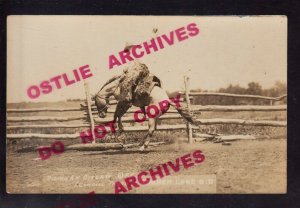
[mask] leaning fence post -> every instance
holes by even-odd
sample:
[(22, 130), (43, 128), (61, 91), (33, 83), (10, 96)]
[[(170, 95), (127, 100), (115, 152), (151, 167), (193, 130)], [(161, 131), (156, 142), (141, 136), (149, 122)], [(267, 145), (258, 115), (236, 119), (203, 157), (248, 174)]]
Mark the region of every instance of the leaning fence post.
[(88, 110), (88, 116), (90, 121), (90, 125), (92, 137), (93, 138), (92, 143), (95, 144), (94, 126), (94, 119), (92, 115), (91, 100), (90, 96), (89, 87), (88, 83), (84, 80), (84, 84), (86, 97)]
[[(185, 90), (185, 94), (187, 105), (188, 113), (191, 114), (191, 108), (190, 104), (189, 91), (190, 93), (189, 86), (189, 78), (185, 76), (184, 78)], [(194, 142), (193, 141), (192, 131), (192, 127), (190, 123), (188, 122), (187, 121), (187, 125), (188, 141), (190, 143)]]

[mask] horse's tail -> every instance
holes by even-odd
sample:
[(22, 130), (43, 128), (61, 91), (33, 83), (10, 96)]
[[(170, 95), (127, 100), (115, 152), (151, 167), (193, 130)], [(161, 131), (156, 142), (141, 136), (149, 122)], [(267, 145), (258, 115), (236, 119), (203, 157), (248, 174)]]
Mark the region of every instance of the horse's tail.
[(179, 114), (187, 121), (194, 125), (199, 126), (201, 123), (193, 114), (189, 113), (187, 108), (182, 106), (180, 107), (176, 107), (176, 105), (170, 102), (171, 105), (175, 107)]

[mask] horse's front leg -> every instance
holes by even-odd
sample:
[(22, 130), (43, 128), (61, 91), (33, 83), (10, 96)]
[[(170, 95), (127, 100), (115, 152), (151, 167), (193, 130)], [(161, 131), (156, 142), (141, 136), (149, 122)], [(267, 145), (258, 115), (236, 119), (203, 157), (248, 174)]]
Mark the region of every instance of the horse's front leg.
[(117, 131), (115, 137), (117, 139), (120, 141), (118, 138), (120, 135), (121, 137), (121, 135), (124, 130), (124, 129), (121, 119), (124, 114), (125, 114), (130, 107), (127, 102), (118, 102), (115, 113), (114, 114), (114, 122), (118, 121), (117, 122), (118, 126), (117, 127)]
[(117, 115), (116, 116), (116, 112), (114, 116), (114, 121), (113, 123), (117, 125), (115, 128), (116, 130), (113, 135), (112, 138), (117, 142), (121, 142), (121, 140), (119, 138), (124, 130), (123, 123), (122, 125), (121, 117)]
[(139, 149), (140, 151), (144, 151), (145, 148), (147, 148), (150, 142), (152, 135), (153, 137), (154, 132), (156, 129), (156, 118), (149, 118), (148, 125), (148, 127), (149, 129), (147, 134), (143, 139), (141, 143), (142, 145)]
[(118, 117), (117, 120), (117, 130), (115, 134), (115, 137), (114, 138), (116, 142), (122, 142), (120, 143), (125, 144), (125, 138), (124, 134), (121, 134), (124, 132), (124, 128), (121, 120), (121, 117)]
[(117, 133), (120, 134), (124, 131), (124, 128), (121, 120), (121, 116), (115, 115), (114, 118), (114, 123), (117, 123)]

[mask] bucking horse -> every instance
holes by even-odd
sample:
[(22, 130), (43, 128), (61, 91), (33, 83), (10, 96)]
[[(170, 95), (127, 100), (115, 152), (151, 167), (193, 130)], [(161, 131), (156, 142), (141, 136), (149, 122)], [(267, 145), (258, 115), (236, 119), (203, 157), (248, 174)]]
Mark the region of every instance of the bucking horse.
[[(117, 123), (117, 135), (120, 136), (124, 129), (122, 123), (121, 118), (127, 111), (131, 106), (128, 102), (120, 101), (120, 84), (125, 75), (118, 75), (120, 76), (115, 76), (110, 79), (103, 85), (99, 91), (93, 98), (98, 111), (98, 116), (101, 118), (105, 118), (107, 113), (108, 108), (110, 107), (109, 102), (110, 97), (114, 97), (118, 101), (114, 115), (113, 121)], [(146, 106), (154, 105), (159, 106), (160, 101), (170, 100), (165, 90), (162, 89), (160, 79), (153, 75), (149, 73), (150, 82), (150, 86), (148, 86), (150, 93), (142, 95), (134, 92), (132, 94), (132, 105), (140, 108), (142, 112), (146, 115), (145, 110)], [(164, 112), (160, 111), (154, 118), (148, 118), (148, 132), (145, 136), (140, 143), (140, 151), (143, 151), (149, 144), (157, 125), (156, 124), (157, 120), (162, 114), (166, 113), (171, 105), (175, 107), (180, 115), (187, 121), (195, 125), (199, 125), (200, 121), (195, 118), (194, 116), (190, 115), (185, 107), (177, 107), (173, 102), (168, 102), (167, 106), (164, 106)]]

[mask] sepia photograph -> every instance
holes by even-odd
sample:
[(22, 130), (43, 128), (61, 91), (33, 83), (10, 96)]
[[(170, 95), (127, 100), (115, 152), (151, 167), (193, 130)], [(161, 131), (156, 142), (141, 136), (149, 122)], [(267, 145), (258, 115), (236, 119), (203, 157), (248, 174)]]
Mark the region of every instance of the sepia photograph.
[(12, 194), (224, 194), (287, 194), (287, 16), (145, 16), (55, 15), (9, 15), (7, 19), (7, 82), (6, 135), (6, 192)]

